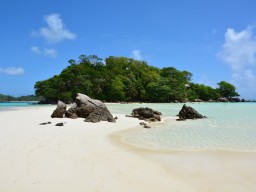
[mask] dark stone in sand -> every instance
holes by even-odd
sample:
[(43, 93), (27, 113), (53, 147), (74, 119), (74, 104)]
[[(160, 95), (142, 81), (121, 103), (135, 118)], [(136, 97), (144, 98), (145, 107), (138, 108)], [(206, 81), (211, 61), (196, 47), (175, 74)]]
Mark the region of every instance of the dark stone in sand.
[(51, 122), (44, 122), (42, 123), (38, 124), (40, 125), (44, 125), (51, 124)]
[(64, 126), (64, 123), (62, 121), (61, 123), (58, 123), (54, 126)]
[(185, 103), (180, 111), (178, 117), (179, 115), (179, 120), (194, 119), (207, 118), (196, 111), (196, 110), (189, 106), (185, 106), (187, 105)]

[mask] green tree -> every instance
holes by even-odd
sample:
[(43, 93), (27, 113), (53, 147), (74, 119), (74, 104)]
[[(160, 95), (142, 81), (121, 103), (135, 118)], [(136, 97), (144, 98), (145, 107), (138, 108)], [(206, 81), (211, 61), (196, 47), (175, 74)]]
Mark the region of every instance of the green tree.
[(219, 92), (221, 96), (228, 98), (237, 97), (235, 96), (240, 96), (236, 91), (236, 87), (233, 85), (227, 82), (223, 81), (219, 82), (218, 85), (219, 87), (217, 89)]
[[(102, 59), (95, 55), (80, 55), (78, 61), (72, 59), (68, 61), (67, 67), (58, 75), (56, 75), (46, 80), (36, 82), (35, 87), (36, 96), (44, 97), (46, 101), (55, 102), (59, 100), (68, 101), (68, 102), (73, 100), (78, 92), (86, 94), (91, 97), (97, 99), (109, 101), (140, 101), (163, 102), (171, 102), (177, 100), (181, 101), (188, 97), (191, 99), (199, 98), (204, 100), (215, 99), (219, 94), (230, 97), (237, 95), (233, 86), (233, 91), (226, 93), (228, 89), (227, 86), (220, 83), (220, 89), (214, 89), (208, 86), (195, 84), (191, 83), (192, 74), (187, 71), (181, 71), (173, 67), (167, 67), (162, 69), (149, 65), (144, 61), (138, 61), (131, 58), (109, 56), (103, 63)], [(191, 85), (189, 89), (185, 87), (186, 84)]]
[(116, 76), (118, 77), (116, 77), (112, 80), (111, 81), (109, 93), (110, 95), (110, 100), (113, 101), (124, 101), (125, 99), (125, 94), (124, 89), (125, 87), (120, 77)]

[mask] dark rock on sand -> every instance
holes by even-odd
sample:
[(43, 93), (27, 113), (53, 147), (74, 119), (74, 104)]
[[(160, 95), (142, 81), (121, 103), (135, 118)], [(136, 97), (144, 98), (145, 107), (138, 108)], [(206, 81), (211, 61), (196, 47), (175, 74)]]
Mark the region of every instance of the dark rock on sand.
[(140, 119), (140, 120), (153, 121), (161, 121), (161, 114), (162, 116), (161, 112), (159, 112), (150, 108), (145, 108), (141, 107), (139, 108), (133, 109), (132, 113), (130, 117), (134, 117)]
[(185, 103), (180, 111), (178, 117), (179, 115), (179, 120), (192, 119), (194, 119), (207, 118), (196, 111), (196, 110), (189, 106), (185, 106), (187, 105)]
[(86, 95), (78, 93), (75, 102), (76, 104), (77, 105), (71, 108), (66, 111), (65, 116), (69, 118), (75, 118), (80, 117), (85, 118), (86, 123), (87, 122), (91, 122), (95, 123), (97, 122), (104, 121), (115, 122), (115, 120), (112, 115), (107, 108), (103, 102), (91, 98)]
[(66, 104), (61, 101), (58, 101), (57, 107), (53, 112), (51, 116), (53, 118), (62, 118), (66, 111)]
[(58, 123), (54, 126), (64, 126), (64, 123), (62, 121), (61, 123)]
[(38, 124), (40, 125), (44, 125), (51, 124), (51, 122), (44, 122), (42, 123)]
[(142, 126), (147, 125), (145, 122), (140, 122), (139, 124)]

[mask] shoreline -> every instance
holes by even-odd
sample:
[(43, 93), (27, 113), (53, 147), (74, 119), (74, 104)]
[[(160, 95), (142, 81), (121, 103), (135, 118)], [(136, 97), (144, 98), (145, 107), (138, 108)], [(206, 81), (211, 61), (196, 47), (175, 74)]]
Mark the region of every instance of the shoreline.
[[(118, 115), (118, 120), (116, 123), (102, 122), (96, 124), (83, 122), (83, 119), (52, 119), (50, 116), (56, 106), (48, 106), (50, 107), (36, 108), (36, 107), (4, 112), (0, 113), (1, 124), (0, 131), (0, 191), (11, 192), (24, 192), (45, 191), (54, 192), (58, 191), (67, 192), (74, 191), (78, 192), (91, 191), (121, 191), (128, 192), (133, 191), (137, 192), (146, 191), (153, 192), (158, 190), (163, 191), (180, 188), (177, 183), (169, 183), (170, 175), (157, 164), (144, 159), (128, 150), (122, 150), (111, 142), (107, 136), (119, 130), (134, 127), (139, 124), (139, 119), (127, 118), (123, 115)], [(54, 126), (55, 122), (66, 122), (63, 128)], [(39, 123), (52, 121), (51, 125), (39, 125)], [(152, 184), (150, 187), (148, 181)]]
[[(175, 178), (177, 182), (185, 182), (182, 184), (190, 188), (188, 192), (192, 191), (198, 192), (213, 191), (211, 192), (222, 191), (233, 192), (254, 191), (256, 188), (256, 152), (242, 151), (232, 151), (210, 150), (199, 150), (195, 151), (183, 150), (163, 150), (151, 149), (122, 141), (121, 132), (125, 132), (126, 130), (116, 132), (109, 136), (115, 144), (124, 150), (128, 150), (138, 155), (147, 160), (149, 160), (159, 165), (171, 175), (175, 174)], [(187, 191), (186, 188), (180, 191)]]
[[(173, 152), (165, 154), (158, 152), (150, 152), (146, 150), (139, 150), (135, 147), (115, 140), (114, 135), (123, 130), (139, 128), (139, 119), (129, 118), (122, 114), (112, 114), (119, 117), (116, 123), (102, 122), (96, 124), (83, 122), (83, 119), (53, 119), (49, 116), (56, 107), (55, 106), (21, 108), (17, 110), (0, 112), (1, 121), (0, 134), (0, 191), (11, 192), (35, 192), (46, 191), (53, 192), (60, 191), (65, 192), (74, 191), (78, 192), (91, 191), (102, 191), (110, 192), (114, 191), (135, 192), (147, 191), (151, 192), (160, 191), (178, 191), (187, 192), (224, 191), (233, 192), (254, 191), (256, 187), (256, 154), (199, 152)], [(66, 122), (64, 127), (53, 126), (59, 122)], [(51, 125), (39, 125), (39, 123), (52, 121)]]

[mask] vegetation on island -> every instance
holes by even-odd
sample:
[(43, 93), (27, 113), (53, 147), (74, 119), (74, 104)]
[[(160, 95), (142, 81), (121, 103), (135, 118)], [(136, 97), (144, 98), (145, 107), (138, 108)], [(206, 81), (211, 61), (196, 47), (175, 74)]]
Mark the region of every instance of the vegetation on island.
[(68, 61), (69, 65), (58, 75), (56, 75), (46, 80), (36, 82), (35, 87), (36, 96), (43, 96), (46, 102), (55, 102), (59, 100), (67, 102), (73, 101), (77, 93), (83, 93), (93, 98), (109, 102), (125, 101), (126, 102), (133, 102), (137, 101), (142, 102), (171, 102), (188, 100), (193, 101), (196, 99), (207, 101), (211, 99), (216, 100), (221, 97), (231, 97), (238, 96), (235, 86), (221, 80), (217, 89), (201, 84), (192, 83), (192, 73), (187, 71), (180, 71), (173, 67), (166, 67), (161, 69), (153, 66), (148, 65), (146, 61), (140, 61), (124, 57), (118, 57), (110, 56), (104, 60), (95, 55), (81, 55), (78, 61), (72, 59)]
[(0, 94), (0, 102), (4, 102), (17, 101), (39, 101), (43, 99), (44, 98), (40, 96), (38, 97), (34, 95), (29, 95), (25, 96), (15, 97), (8, 95)]

